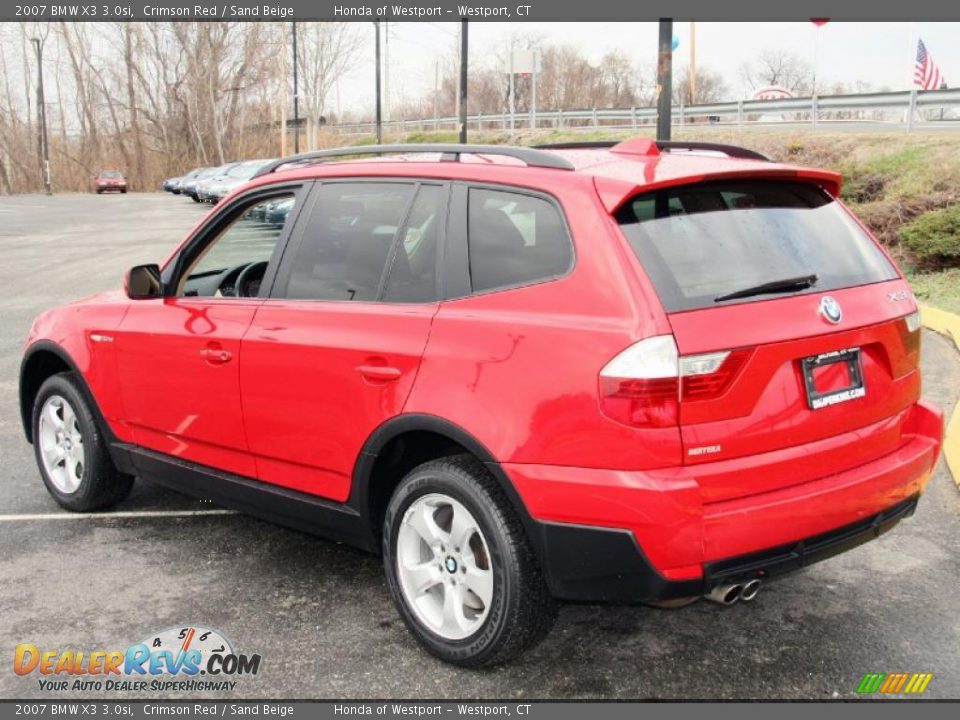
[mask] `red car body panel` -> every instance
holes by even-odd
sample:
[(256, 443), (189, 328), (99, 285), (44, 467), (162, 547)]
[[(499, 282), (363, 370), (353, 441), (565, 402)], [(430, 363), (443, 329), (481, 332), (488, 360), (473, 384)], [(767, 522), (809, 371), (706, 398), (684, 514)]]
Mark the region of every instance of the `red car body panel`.
[[(896, 451), (839, 473), (830, 466), (830, 446), (849, 444), (873, 429), (868, 427), (831, 440), (718, 463), (640, 471), (610, 470), (511, 463), (504, 466), (532, 515), (542, 520), (581, 525), (630, 529), (649, 561), (663, 576), (674, 580), (699, 577), (703, 563), (780, 545), (858, 521), (923, 490), (939, 457), (942, 412), (922, 401), (910, 409)], [(746, 488), (765, 475), (789, 467), (804, 476), (804, 482), (772, 492), (760, 491), (731, 502), (707, 502), (701, 490), (716, 476), (738, 475)]]
[[(117, 438), (165, 454), (335, 501), (347, 502), (364, 442), (385, 422), (406, 415), (436, 416), (464, 430), (499, 462), (532, 519), (545, 522), (629, 530), (653, 567), (667, 580), (699, 578), (704, 563), (773, 547), (853, 523), (922, 491), (939, 458), (942, 413), (920, 399), (919, 342), (907, 336), (903, 319), (917, 308), (902, 278), (830, 292), (844, 307), (843, 325), (829, 325), (816, 313), (820, 292), (667, 314), (648, 276), (611, 216), (629, 197), (652, 188), (730, 177), (802, 180), (819, 184), (836, 197), (841, 181), (835, 173), (750, 161), (677, 155), (643, 156), (587, 150), (564, 153), (579, 167), (576, 173), (499, 162), (353, 162), (304, 167), (260, 177), (225, 199), (271, 183), (343, 177), (411, 177), (512, 185), (548, 193), (563, 207), (577, 258), (566, 276), (525, 286), (421, 305), (197, 298), (130, 301), (113, 293), (40, 316), (27, 343), (43, 339), (63, 347), (79, 368)], [(722, 397), (681, 404), (679, 423), (669, 427), (632, 427), (601, 412), (597, 376), (607, 362), (640, 339), (671, 334), (682, 356), (749, 347), (750, 356)], [(812, 412), (806, 404), (800, 359), (848, 347), (861, 348), (867, 397)], [(91, 333), (110, 333), (115, 342), (92, 342)]]
[[(832, 292), (849, 318), (840, 331), (828, 326), (816, 311), (817, 294), (670, 315), (681, 355), (733, 348), (753, 348), (753, 353), (728, 391), (716, 399), (681, 405), (681, 423), (687, 464), (761, 453), (838, 435), (895, 416), (919, 400), (920, 381), (915, 348), (906, 347), (902, 324), (903, 309), (886, 299), (889, 293), (905, 289), (901, 280)], [(846, 403), (811, 411), (807, 402), (799, 360), (838, 349), (860, 347), (868, 401)], [(860, 442), (879, 455), (891, 450), (890, 442), (881, 435), (863, 437)], [(735, 485), (724, 490), (704, 487), (705, 494), (749, 493), (749, 488), (737, 489)], [(767, 478), (767, 485), (788, 481), (785, 476)], [(715, 452), (697, 454), (695, 448), (723, 448)], [(717, 326), (727, 328), (719, 339), (715, 330)], [(726, 341), (728, 348), (717, 346)]]
[(122, 291), (116, 290), (97, 294), (45, 312), (38, 316), (32, 325), (25, 344), (27, 349), (45, 344), (61, 349), (70, 359), (94, 393), (101, 411), (117, 435), (125, 435), (123, 420), (125, 415), (116, 378), (115, 356), (111, 344), (93, 341), (91, 337), (103, 334), (111, 335), (130, 307), (130, 301)]
[(240, 376), (246, 431), (258, 468), (257, 477), (264, 481), (342, 502), (350, 496), (353, 467), (367, 438), (384, 421), (401, 413), (416, 378), (437, 304), (405, 305), (329, 302), (277, 301), (261, 305), (243, 342)]
[(204, 465), (251, 477), (256, 477), (256, 468), (247, 443), (243, 423), (239, 376), (240, 342), (246, 332), (261, 301), (247, 299), (167, 298), (162, 300), (134, 302), (116, 332), (114, 346), (118, 371), (117, 383), (120, 387), (125, 411), (124, 421), (132, 428), (134, 442), (143, 447)]

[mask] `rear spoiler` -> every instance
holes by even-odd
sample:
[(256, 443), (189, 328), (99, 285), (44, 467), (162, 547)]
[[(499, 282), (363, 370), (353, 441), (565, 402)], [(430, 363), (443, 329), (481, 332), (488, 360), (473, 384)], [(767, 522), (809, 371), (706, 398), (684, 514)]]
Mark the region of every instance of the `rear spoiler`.
[(766, 167), (753, 165), (742, 169), (730, 170), (714, 173), (673, 178), (647, 184), (638, 184), (623, 180), (598, 175), (594, 177), (594, 183), (600, 199), (608, 213), (613, 214), (629, 199), (637, 195), (664, 188), (696, 184), (702, 182), (732, 179), (756, 179), (787, 180), (805, 182), (819, 186), (832, 197), (838, 198), (842, 187), (842, 174), (826, 170), (785, 166)]

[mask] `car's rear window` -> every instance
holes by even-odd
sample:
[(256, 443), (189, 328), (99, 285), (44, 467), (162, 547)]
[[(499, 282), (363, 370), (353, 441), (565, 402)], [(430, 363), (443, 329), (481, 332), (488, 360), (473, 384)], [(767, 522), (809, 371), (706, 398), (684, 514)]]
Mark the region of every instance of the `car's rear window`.
[(819, 187), (806, 183), (754, 180), (713, 182), (665, 189), (637, 196), (618, 212), (617, 219), (631, 247), (654, 284), (667, 312), (709, 307), (721, 304), (768, 299), (778, 294), (763, 293), (726, 300), (716, 299), (773, 282), (816, 275), (816, 282), (811, 287), (784, 291), (791, 294), (826, 291), (896, 279), (896, 270), (865, 232), (833, 198)]

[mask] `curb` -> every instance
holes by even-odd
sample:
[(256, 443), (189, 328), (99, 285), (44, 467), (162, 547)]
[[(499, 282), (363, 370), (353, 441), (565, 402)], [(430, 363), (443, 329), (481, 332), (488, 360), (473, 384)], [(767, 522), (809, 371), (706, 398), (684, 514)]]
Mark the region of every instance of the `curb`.
[[(920, 307), (923, 326), (951, 339), (960, 351), (960, 316), (922, 303)], [(946, 426), (944, 439), (943, 452), (949, 469), (956, 484), (960, 487), (960, 402), (954, 409), (952, 416)]]

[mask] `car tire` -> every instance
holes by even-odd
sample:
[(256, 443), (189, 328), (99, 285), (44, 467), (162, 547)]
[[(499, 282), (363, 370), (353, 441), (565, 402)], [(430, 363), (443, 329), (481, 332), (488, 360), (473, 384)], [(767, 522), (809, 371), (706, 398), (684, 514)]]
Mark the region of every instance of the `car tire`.
[(134, 477), (118, 471), (112, 461), (104, 434), (74, 373), (62, 373), (50, 377), (41, 386), (35, 399), (32, 415), (33, 444), (37, 463), (44, 483), (56, 502), (65, 509), (77, 512), (90, 512), (111, 506), (127, 497), (133, 485)]
[(420, 464), (401, 480), (388, 505), (383, 526), (383, 555), (388, 588), (407, 627), (426, 651), (451, 664), (476, 668), (504, 663), (520, 655), (545, 637), (555, 621), (557, 611), (521, 522), (502, 488), (479, 461), (472, 456), (462, 455)]
[(121, 192), (123, 194), (127, 194), (127, 190), (126, 189), (122, 189)]
[(193, 195), (191, 196), (194, 202), (200, 203), (201, 201), (198, 195)]

